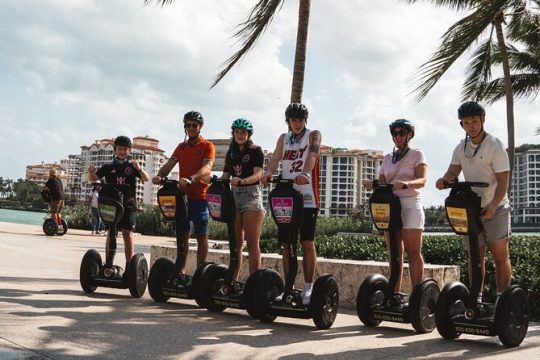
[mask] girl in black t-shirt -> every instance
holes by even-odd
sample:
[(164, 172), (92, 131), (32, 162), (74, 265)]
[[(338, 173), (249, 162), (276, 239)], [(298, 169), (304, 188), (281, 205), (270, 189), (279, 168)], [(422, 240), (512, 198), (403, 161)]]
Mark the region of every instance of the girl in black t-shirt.
[(259, 242), (261, 228), (265, 211), (262, 202), (262, 193), (259, 181), (263, 173), (264, 155), (261, 148), (253, 143), (251, 139), (253, 132), (253, 125), (249, 120), (241, 118), (233, 121), (231, 126), (233, 138), (226, 156), (222, 178), (231, 179), (232, 188), (237, 211), (236, 213), (235, 226), (239, 264), (233, 279), (237, 281), (242, 262), (242, 250), (244, 237), (247, 243), (249, 254), (249, 269), (250, 273), (259, 269), (261, 265)]

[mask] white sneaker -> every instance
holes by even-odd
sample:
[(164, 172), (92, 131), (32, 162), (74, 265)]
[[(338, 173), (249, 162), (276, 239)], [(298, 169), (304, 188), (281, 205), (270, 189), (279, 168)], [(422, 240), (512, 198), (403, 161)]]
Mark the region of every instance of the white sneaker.
[(282, 293), (278, 295), (274, 300), (274, 301), (278, 302), (282, 302), (283, 300), (284, 293)]
[(311, 284), (305, 284), (304, 286), (304, 290), (302, 294), (302, 304), (305, 306), (309, 305), (313, 288), (313, 285)]
[(91, 235), (94, 235), (96, 233), (93, 231), (92, 230)]

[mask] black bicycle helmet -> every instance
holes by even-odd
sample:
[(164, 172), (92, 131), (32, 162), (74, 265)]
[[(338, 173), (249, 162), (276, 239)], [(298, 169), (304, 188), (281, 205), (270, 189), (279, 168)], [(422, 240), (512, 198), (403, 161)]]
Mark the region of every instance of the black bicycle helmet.
[(415, 128), (409, 120), (405, 119), (398, 119), (389, 124), (389, 129), (391, 134), (395, 128), (399, 127), (408, 131), (408, 132), (412, 132), (413, 136), (415, 132)]
[(287, 123), (290, 118), (294, 118), (299, 119), (304, 118), (307, 122), (308, 114), (309, 114), (307, 109), (305, 105), (300, 103), (292, 103), (286, 108), (285, 115), (286, 121)]
[(203, 117), (200, 112), (194, 111), (190, 111), (186, 113), (185, 112), (183, 120), (184, 124), (189, 120), (198, 122), (199, 123), (202, 125), (204, 124), (204, 120)]
[(467, 101), (460, 106), (458, 110), (458, 119), (462, 119), (467, 117), (476, 116), (480, 116), (482, 117), (486, 115), (485, 110), (482, 105), (475, 101)]
[(231, 126), (231, 128), (234, 132), (235, 129), (243, 129), (247, 130), (250, 136), (253, 134), (254, 130), (252, 123), (248, 120), (244, 118), (239, 118), (235, 120), (234, 120)]
[(115, 138), (114, 143), (114, 148), (116, 148), (116, 146), (123, 146), (131, 148), (132, 146), (132, 142), (130, 138), (122, 135)]

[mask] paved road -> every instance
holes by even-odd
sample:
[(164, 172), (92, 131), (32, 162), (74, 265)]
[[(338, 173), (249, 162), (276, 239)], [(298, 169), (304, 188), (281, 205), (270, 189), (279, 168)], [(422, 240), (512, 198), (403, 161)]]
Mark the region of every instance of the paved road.
[[(172, 300), (164, 304), (157, 304), (146, 294), (140, 299), (132, 299), (127, 290), (102, 289), (90, 296), (83, 294), (78, 281), (79, 263), (87, 248), (103, 249), (104, 237), (90, 235), (81, 231), (71, 231), (63, 238), (47, 238), (40, 233), (39, 227), (22, 226), (0, 223), (0, 335), (0, 359), (219, 359), (406, 359), (513, 359), (518, 358), (538, 359), (540, 355), (540, 323), (532, 324), (525, 342), (518, 349), (506, 349), (494, 338), (465, 336), (455, 341), (443, 341), (436, 332), (417, 336), (410, 326), (387, 323), (377, 328), (367, 328), (361, 325), (355, 313), (341, 310), (332, 329), (317, 332), (310, 320), (278, 318), (274, 324), (265, 324), (252, 320), (243, 311), (227, 310), (221, 314), (212, 314), (196, 307), (193, 301)], [(167, 239), (139, 236), (137, 250), (149, 256), (150, 245)]]

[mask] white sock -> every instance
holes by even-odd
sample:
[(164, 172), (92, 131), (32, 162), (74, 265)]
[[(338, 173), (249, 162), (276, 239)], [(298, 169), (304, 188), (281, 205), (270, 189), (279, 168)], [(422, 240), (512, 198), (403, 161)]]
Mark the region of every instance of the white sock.
[(304, 287), (303, 290), (304, 292), (308, 292), (309, 291), (310, 293), (313, 287), (313, 283), (306, 283), (308, 282), (304, 283)]
[(483, 299), (482, 292), (479, 292), (477, 296), (477, 302), (480, 303), (481, 303)]

